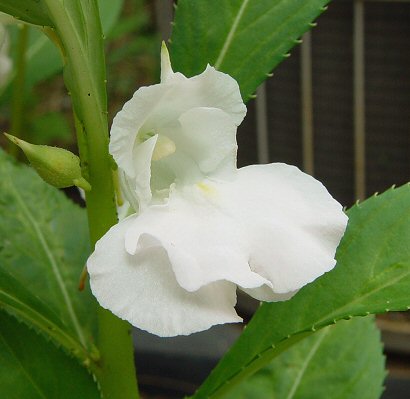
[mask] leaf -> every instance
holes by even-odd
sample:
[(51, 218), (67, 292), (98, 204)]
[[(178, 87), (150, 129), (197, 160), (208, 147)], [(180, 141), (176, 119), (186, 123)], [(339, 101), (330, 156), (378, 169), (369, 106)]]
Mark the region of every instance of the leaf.
[(338, 399), (343, 398), (378, 399), (381, 395), (385, 376), (383, 351), (380, 339), (380, 333), (375, 326), (373, 317), (355, 318), (349, 321), (340, 321), (335, 325), (327, 327), (291, 347), (272, 361), (268, 366), (262, 369), (231, 391), (224, 399), (308, 399), (327, 398)]
[[(25, 166), (18, 166), (0, 150), (0, 235), (4, 237), (0, 246), (0, 305), (4, 307), (11, 313), (27, 323), (32, 325), (53, 338), (64, 335), (66, 339), (57, 342), (70, 350), (74, 341), (83, 358), (85, 348), (92, 349), (95, 319), (95, 302), (89, 290), (80, 293), (77, 288), (80, 275), (90, 250), (85, 212), (65, 197), (63, 193), (43, 182), (34, 171)], [(56, 328), (62, 332), (47, 330), (47, 323), (51, 323)]]
[(29, 139), (32, 144), (49, 144), (55, 141), (68, 144), (72, 141), (71, 128), (67, 119), (63, 113), (55, 112), (50, 112), (36, 116), (32, 122), (32, 125)]
[(16, 18), (29, 23), (37, 25), (46, 26), (53, 26), (48, 16), (46, 7), (43, 0), (2, 0), (0, 3), (0, 11), (8, 14)]
[[(37, 83), (57, 74), (62, 69), (62, 61), (58, 50), (44, 33), (36, 29), (29, 29), (29, 42), (26, 57), (27, 61), (26, 66), (26, 82), (28, 87), (30, 88)], [(13, 29), (18, 30), (17, 26)]]
[(108, 35), (111, 30), (115, 25), (119, 18), (121, 11), (123, 7), (124, 0), (109, 0), (111, 1), (103, 0), (98, 0), (99, 9), (102, 27), (103, 27), (103, 31), (105, 35)]
[[(61, 71), (63, 64), (59, 51), (56, 47), (42, 31), (38, 29), (29, 29), (29, 39), (28, 48), (26, 54), (26, 84), (29, 90), (35, 84), (51, 77)], [(99, 5), (102, 25), (104, 33), (107, 35), (115, 25), (119, 17), (123, 4), (123, 0), (113, 0), (109, 1), (103, 0), (99, 0)], [(12, 41), (12, 47), (17, 45), (17, 35), (20, 28), (16, 25), (10, 26)], [(15, 70), (11, 77), (11, 82), (15, 75)]]
[(311, 27), (310, 23), (316, 19), (323, 11), (329, 0), (312, 0), (308, 1), (292, 0), (180, 0), (176, 9), (171, 48), (172, 60), (175, 69), (189, 76), (195, 75), (203, 71), (208, 63), (221, 71), (228, 73), (238, 81), (244, 101), (248, 100), (256, 90), (258, 86), (281, 61), (286, 58), (289, 51), (298, 42), (297, 40)]
[(228, 390), (239, 381), (262, 367), (287, 348), (319, 329), (342, 319), (373, 313), (404, 310), (408, 309), (410, 304), (410, 214), (410, 185), (405, 185), (397, 189), (391, 189), (379, 196), (375, 196), (349, 210), (349, 224), (336, 256), (338, 262), (336, 268), (303, 288), (289, 301), (263, 304), (256, 313), (239, 339), (220, 362), (196, 394), (195, 398), (213, 398)]
[(68, 357), (61, 351), (49, 343), (42, 337), (31, 331), (24, 325), (20, 324), (14, 319), (0, 311), (0, 390), (3, 397), (9, 399), (20, 399), (24, 398), (37, 399), (66, 399), (79, 398), (96, 399), (100, 398), (97, 387), (92, 378), (83, 367), (74, 360)]
[(52, 339), (57, 345), (62, 347), (68, 354), (76, 356), (83, 362), (89, 362), (90, 353), (68, 332), (66, 327), (55, 313), (44, 303), (24, 286), (4, 270), (0, 269), (0, 308), (4, 310), (40, 333), (48, 339)]

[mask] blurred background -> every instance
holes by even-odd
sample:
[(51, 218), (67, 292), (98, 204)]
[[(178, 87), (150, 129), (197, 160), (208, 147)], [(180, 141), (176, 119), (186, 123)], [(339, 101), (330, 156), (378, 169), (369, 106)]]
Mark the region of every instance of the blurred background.
[[(318, 178), (341, 203), (348, 207), (358, 200), (409, 181), (410, 165), (410, 0), (334, 0), (317, 22), (317, 26), (303, 37), (303, 43), (274, 71), (274, 76), (258, 89), (256, 99), (248, 103), (248, 114), (238, 133), (238, 166), (256, 163), (284, 162), (296, 165)], [(12, 59), (12, 68), (6, 76), (0, 75), (0, 128), (34, 143), (56, 145), (77, 152), (70, 100), (61, 75), (61, 62), (58, 52), (42, 33), (31, 27), (16, 25), (6, 18), (1, 21), (6, 30), (0, 36), (0, 51), (9, 53)], [(138, 87), (159, 82), (159, 51), (161, 40), (170, 38), (173, 5), (171, 0), (100, 0), (100, 7), (106, 39), (107, 82), (110, 120)], [(146, 398), (178, 397), (193, 392), (240, 333), (242, 326), (218, 326), (206, 332), (188, 336), (162, 340), (135, 329), (137, 368)], [(386, 350), (389, 373), (384, 399), (410, 398), (410, 317), (403, 311), (377, 318)], [(240, 297), (239, 313), (248, 321), (258, 304), (245, 297)], [(16, 148), (0, 136), (0, 144), (10, 152), (25, 161)], [(68, 188), (67, 194), (77, 201), (81, 201), (76, 190)]]

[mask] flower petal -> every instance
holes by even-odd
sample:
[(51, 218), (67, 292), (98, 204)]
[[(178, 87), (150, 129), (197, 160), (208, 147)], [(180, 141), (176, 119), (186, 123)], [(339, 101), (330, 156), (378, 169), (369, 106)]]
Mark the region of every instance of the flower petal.
[(291, 291), (287, 293), (281, 294), (273, 292), (271, 287), (264, 285), (265, 286), (254, 288), (246, 288), (240, 287), (241, 290), (246, 293), (250, 296), (260, 301), (273, 302), (284, 301), (288, 300), (294, 296), (299, 290)]
[(236, 126), (232, 121), (228, 114), (216, 108), (202, 108), (194, 108), (182, 114), (179, 119), (182, 129), (182, 133), (180, 138), (175, 140), (179, 148), (183, 148), (197, 163), (203, 175), (209, 175), (226, 177), (236, 172), (236, 155), (237, 151), (236, 132)]
[(143, 210), (151, 200), (152, 196), (150, 184), (151, 178), (151, 160), (154, 149), (158, 139), (158, 135), (155, 135), (134, 148), (133, 157), (133, 164), (135, 168), (135, 173), (132, 178), (125, 174), (121, 174), (121, 182), (123, 191), (126, 198), (137, 212)]
[(159, 84), (141, 88), (135, 92), (131, 100), (126, 103), (121, 111), (114, 117), (111, 129), (111, 134), (109, 146), (110, 153), (114, 158), (119, 168), (121, 169), (131, 178), (135, 177), (136, 169), (133, 163), (135, 147), (142, 144), (137, 142), (137, 136), (145, 122), (162, 98), (167, 96), (171, 90), (170, 86)]
[(212, 192), (207, 192), (207, 187), (199, 185), (184, 191), (175, 190), (170, 196), (168, 204), (159, 206), (151, 206), (138, 217), (127, 232), (125, 242), (126, 250), (131, 254), (137, 254), (153, 244), (163, 247), (168, 255), (178, 282), (182, 287), (191, 292), (195, 291), (215, 281), (226, 280), (245, 288), (253, 288), (271, 284), (264, 278), (250, 270), (246, 245), (244, 241), (244, 232), (239, 227), (234, 219), (222, 212), (218, 205), (214, 201)]
[[(203, 180), (206, 175), (230, 180), (236, 172), (236, 153), (237, 149), (236, 136), (236, 127), (229, 115), (217, 108), (197, 107), (182, 114), (179, 119), (179, 126), (174, 128), (172, 132), (164, 128), (158, 130), (160, 137), (168, 134), (168, 138), (176, 145), (176, 151), (171, 155), (152, 162), (152, 173), (151, 186), (154, 190), (160, 188), (164, 189), (169, 187), (172, 182), (176, 181), (180, 184), (191, 184)], [(158, 181), (162, 176), (162, 186)], [(169, 175), (169, 180), (164, 178)]]
[(266, 278), (272, 283), (274, 293), (285, 294), (295, 291), (333, 268), (336, 262), (334, 258), (336, 249), (346, 228), (347, 218), (340, 204), (334, 200), (323, 185), (312, 177), (302, 172), (297, 167), (277, 163), (268, 165), (255, 165), (239, 169), (237, 179), (230, 183), (219, 186), (220, 195), (224, 202), (223, 206), (231, 212), (234, 217), (240, 220), (241, 229), (247, 232), (247, 237), (250, 247), (249, 260), (252, 270)]
[(174, 129), (180, 116), (193, 108), (202, 107), (217, 108), (227, 113), (235, 125), (239, 125), (246, 114), (246, 108), (242, 100), (237, 82), (228, 75), (217, 71), (209, 65), (202, 74), (189, 79), (178, 73), (168, 74), (165, 83), (139, 88), (114, 119), (111, 130), (110, 151), (118, 165), (125, 173), (131, 177), (135, 174), (132, 162), (134, 146), (138, 135), (152, 132), (157, 133), (159, 129)]
[(162, 42), (161, 51), (161, 82), (163, 83), (174, 74), (170, 60), (169, 53), (166, 45), (165, 42)]
[(186, 335), (207, 329), (213, 325), (241, 321), (234, 309), (236, 301), (236, 288), (234, 284), (226, 282), (216, 282), (201, 288), (195, 292), (189, 292), (180, 287), (176, 280), (167, 255), (163, 248), (153, 245), (149, 245), (143, 250), (134, 255), (127, 254), (124, 247), (124, 233), (139, 219), (134, 216), (128, 218), (111, 228), (97, 243), (94, 251), (87, 263), (92, 291), (102, 306), (110, 310), (119, 317), (127, 320), (135, 326), (160, 336)]

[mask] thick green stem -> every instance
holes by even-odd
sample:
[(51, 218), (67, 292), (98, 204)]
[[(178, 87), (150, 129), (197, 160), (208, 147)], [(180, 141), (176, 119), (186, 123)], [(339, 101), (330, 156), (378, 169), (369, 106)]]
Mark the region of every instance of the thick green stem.
[[(24, 101), (25, 97), (24, 93), (26, 69), (26, 54), (28, 39), (28, 26), (24, 24), (19, 30), (18, 37), (16, 60), (16, 73), (13, 83), (13, 85), (11, 119), (11, 127), (10, 129), (13, 135), (22, 139), (23, 118), (24, 114)], [(19, 153), (19, 148), (10, 142), (9, 151), (12, 155), (17, 156)]]
[[(72, 97), (75, 116), (80, 154), (86, 177), (92, 186), (92, 190), (86, 194), (88, 218), (92, 245), (113, 225), (117, 222), (115, 200), (110, 157), (108, 153), (108, 129), (106, 105), (104, 52), (101, 27), (98, 12), (98, 6), (96, 0), (63, 2), (59, 0), (45, 0), (50, 16), (57, 32), (65, 59), (65, 80)], [(98, 347), (101, 354), (101, 368), (97, 375), (104, 398), (115, 399), (134, 399), (139, 398), (134, 364), (132, 339), (129, 324), (119, 319), (106, 310), (98, 308), (99, 338)], [(81, 21), (76, 17), (81, 13)]]

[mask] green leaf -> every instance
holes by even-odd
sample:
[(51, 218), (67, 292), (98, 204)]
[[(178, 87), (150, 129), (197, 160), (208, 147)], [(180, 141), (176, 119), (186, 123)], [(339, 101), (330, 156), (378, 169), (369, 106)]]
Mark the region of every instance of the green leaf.
[(98, 2), (101, 21), (102, 26), (104, 34), (108, 35), (111, 30), (115, 25), (118, 20), (123, 6), (124, 0), (109, 0), (111, 1), (103, 0), (99, 0)]
[[(28, 43), (25, 55), (26, 62), (25, 65), (25, 82), (26, 90), (30, 91), (35, 84), (48, 78), (54, 75), (62, 69), (62, 61), (58, 50), (45, 34), (40, 30), (33, 27), (28, 27)], [(8, 27), (11, 37), (11, 48), (17, 49), (18, 45), (18, 39), (21, 28), (17, 25), (9, 25)], [(16, 75), (17, 71), (14, 67), (9, 81), (12, 83)], [(27, 96), (30, 94), (22, 94)]]
[(85, 212), (65, 197), (63, 193), (43, 182), (30, 167), (16, 165), (4, 152), (0, 151), (0, 235), (4, 238), (0, 246), (0, 305), (12, 314), (48, 335), (69, 351), (83, 359), (86, 355), (86, 348), (92, 349), (95, 319), (95, 302), (89, 290), (79, 293), (78, 288), (79, 278), (90, 250)]
[(65, 350), (69, 354), (77, 357), (80, 361), (90, 363), (90, 354), (85, 347), (81, 345), (75, 337), (67, 331), (67, 328), (56, 314), (44, 303), (24, 286), (4, 270), (0, 269), (0, 307), (4, 310), (40, 333)]
[(49, 112), (35, 117), (32, 123), (30, 135), (27, 139), (34, 144), (49, 144), (55, 141), (62, 143), (70, 143), (72, 140), (71, 128), (67, 119), (63, 113), (55, 112)]
[[(62, 70), (63, 63), (59, 51), (56, 47), (42, 31), (34, 28), (29, 30), (29, 39), (28, 48), (26, 54), (26, 84), (29, 90), (35, 84), (53, 76)], [(103, 30), (106, 35), (111, 31), (118, 19), (123, 5), (123, 0), (113, 0), (109, 1), (103, 0), (99, 0), (100, 13)], [(17, 34), (20, 28), (16, 25), (10, 26), (12, 38), (12, 47), (16, 46)], [(13, 74), (10, 81), (14, 76)]]
[(75, 360), (68, 357), (60, 350), (52, 345), (43, 338), (3, 312), (0, 312), (0, 389), (2, 397), (9, 399), (21, 399), (25, 398), (36, 399), (69, 399), (76, 398), (99, 399), (100, 395), (91, 375)]
[(312, 0), (308, 1), (292, 0), (179, 0), (175, 15), (175, 22), (173, 30), (171, 52), (174, 69), (191, 77), (203, 71), (208, 63), (216, 68), (233, 76), (239, 83), (242, 95), (245, 101), (253, 94), (258, 86), (281, 61), (286, 58), (289, 51), (298, 41), (302, 34), (310, 28), (310, 24), (322, 13), (329, 0)]
[(381, 396), (385, 376), (383, 351), (380, 339), (380, 333), (376, 328), (372, 316), (362, 318), (355, 318), (349, 321), (340, 321), (336, 325), (327, 327), (298, 343), (277, 357), (266, 367), (260, 370), (231, 391), (224, 399), (308, 399), (329, 398), (336, 399), (344, 398), (377, 399)]
[[(29, 41), (26, 56), (26, 86), (30, 89), (37, 83), (42, 81), (55, 75), (62, 69), (62, 60), (59, 51), (56, 47), (42, 31), (34, 28), (29, 28)], [(21, 28), (14, 26), (14, 30), (17, 31)]]
[(236, 384), (262, 367), (287, 348), (319, 329), (342, 319), (373, 313), (380, 313), (392, 310), (407, 310), (410, 305), (410, 221), (410, 185), (405, 185), (397, 189), (391, 189), (379, 196), (375, 196), (349, 210), (349, 226), (336, 254), (338, 262), (336, 268), (303, 288), (290, 301), (262, 304), (239, 339), (221, 361), (196, 394), (194, 398), (216, 398)]
[(16, 18), (29, 23), (37, 25), (46, 26), (52, 26), (51, 21), (48, 16), (46, 7), (43, 0), (2, 0), (0, 3), (0, 11), (8, 14)]

